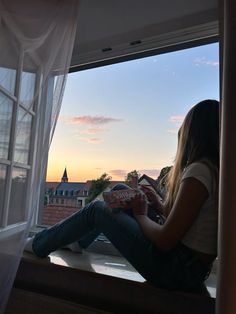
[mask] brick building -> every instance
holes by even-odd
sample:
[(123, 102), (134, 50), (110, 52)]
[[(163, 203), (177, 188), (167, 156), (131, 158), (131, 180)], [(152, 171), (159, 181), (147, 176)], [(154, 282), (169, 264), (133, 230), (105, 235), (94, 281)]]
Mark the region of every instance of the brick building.
[[(43, 212), (42, 225), (52, 225), (62, 220), (81, 209), (81, 208), (85, 206), (86, 196), (87, 198), (92, 181), (89, 180), (85, 182), (69, 182), (66, 168), (60, 182), (45, 182), (45, 204)], [(151, 187), (157, 192), (157, 181), (151, 178), (144, 174), (138, 181), (139, 184), (147, 185)], [(109, 190), (117, 184), (125, 182), (123, 181), (111, 181), (109, 185), (106, 190)], [(103, 199), (102, 192), (97, 198), (99, 199)]]
[(42, 225), (52, 225), (58, 222), (84, 207), (86, 198), (91, 185), (91, 181), (83, 182), (69, 182), (67, 174), (67, 170), (65, 169), (62, 177), (60, 182), (45, 182), (45, 204), (43, 212)]

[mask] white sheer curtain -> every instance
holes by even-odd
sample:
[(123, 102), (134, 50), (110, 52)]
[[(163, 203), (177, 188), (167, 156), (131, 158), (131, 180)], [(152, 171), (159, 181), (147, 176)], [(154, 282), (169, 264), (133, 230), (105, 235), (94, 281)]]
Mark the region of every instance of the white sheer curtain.
[(0, 313), (3, 313), (12, 286), (22, 253), (26, 237), (39, 203), (41, 185), (45, 175), (48, 151), (49, 147), (60, 109), (66, 78), (70, 63), (75, 36), (78, 14), (78, 0), (0, 0)]

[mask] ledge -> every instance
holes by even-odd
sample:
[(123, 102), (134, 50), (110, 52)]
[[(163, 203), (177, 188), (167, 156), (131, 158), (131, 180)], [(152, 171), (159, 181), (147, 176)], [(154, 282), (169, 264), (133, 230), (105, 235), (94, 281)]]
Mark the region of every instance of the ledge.
[[(47, 259), (41, 259), (24, 256), (20, 264), (14, 285), (15, 288), (49, 297), (52, 297), (79, 305), (86, 306), (111, 313), (168, 313), (172, 314), (176, 313), (187, 314), (214, 314), (215, 299), (210, 297), (186, 293), (172, 292), (156, 288), (144, 282), (142, 276), (139, 280), (132, 278), (134, 280), (115, 277), (101, 272), (97, 272), (89, 266), (89, 270), (83, 269), (77, 269), (69, 265), (61, 265), (55, 264), (55, 258), (64, 253), (56, 252)], [(79, 260), (82, 255), (71, 253)], [(91, 257), (91, 253), (87, 253), (87, 257)], [(14, 298), (9, 301), (14, 303)]]

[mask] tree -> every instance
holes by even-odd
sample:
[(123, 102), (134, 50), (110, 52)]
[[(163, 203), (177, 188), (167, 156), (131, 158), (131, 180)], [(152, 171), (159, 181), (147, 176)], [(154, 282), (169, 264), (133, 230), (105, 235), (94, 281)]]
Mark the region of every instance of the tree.
[(172, 167), (173, 166), (167, 166), (163, 168), (162, 168), (158, 178), (157, 179), (158, 189), (158, 193), (164, 198), (165, 198), (166, 192), (166, 179), (168, 174)]
[(105, 190), (108, 185), (109, 187), (110, 182), (112, 178), (106, 173), (104, 173), (97, 179), (92, 180), (91, 186), (88, 193), (88, 197), (86, 199), (86, 204), (94, 200), (99, 194)]
[(139, 178), (140, 177), (140, 173), (136, 170), (133, 170), (128, 173), (127, 174), (125, 178), (125, 183), (130, 186), (132, 186), (133, 178), (135, 177)]
[(162, 182), (162, 183), (164, 186), (166, 182), (165, 181), (166, 177), (170, 170), (171, 170), (172, 166), (167, 166), (163, 168), (162, 168), (160, 172), (159, 176), (157, 180), (158, 183)]

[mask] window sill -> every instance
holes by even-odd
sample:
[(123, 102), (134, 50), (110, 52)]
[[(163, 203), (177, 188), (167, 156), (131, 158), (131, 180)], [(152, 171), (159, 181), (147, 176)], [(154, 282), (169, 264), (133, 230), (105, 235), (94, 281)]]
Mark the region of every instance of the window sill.
[[(50, 259), (51, 263), (52, 263), (84, 270), (95, 272), (120, 278), (127, 279), (139, 282), (144, 282), (145, 280), (128, 262), (125, 258), (123, 258), (117, 250), (110, 242), (105, 236), (101, 235), (98, 239), (91, 244), (86, 250), (87, 251), (83, 250), (83, 254), (79, 254), (79, 259), (77, 254), (73, 253), (68, 250), (59, 250), (55, 252), (50, 255)], [(216, 296), (217, 271), (218, 265), (218, 258), (213, 265), (212, 271), (209, 277), (205, 283), (208, 291), (211, 297), (215, 298)], [(45, 228), (46, 226), (37, 225), (32, 228), (30, 232), (31, 236)]]
[(214, 309), (215, 299), (210, 297), (176, 292), (171, 292), (156, 288), (146, 283), (142, 278), (123, 257), (106, 256), (88, 252), (81, 254), (75, 253), (65, 250), (59, 250), (50, 255), (49, 259), (39, 259), (30, 254), (25, 254), (21, 262), (16, 278), (14, 286), (15, 288), (56, 298), (110, 312), (123, 313), (184, 313), (214, 313)]

